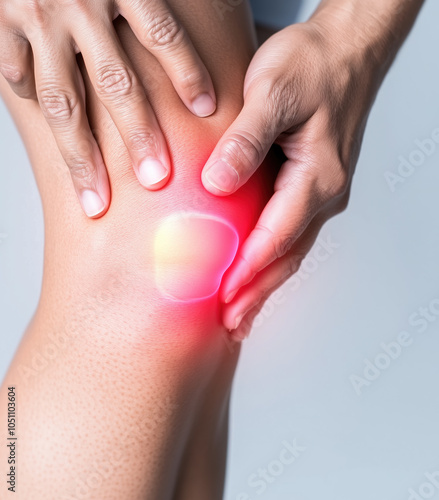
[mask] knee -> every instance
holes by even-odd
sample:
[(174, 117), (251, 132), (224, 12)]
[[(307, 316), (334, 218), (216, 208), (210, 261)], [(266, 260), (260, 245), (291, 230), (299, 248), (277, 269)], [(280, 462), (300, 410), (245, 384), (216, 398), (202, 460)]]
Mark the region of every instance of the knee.
[(172, 300), (183, 301), (192, 301), (207, 298), (215, 294), (219, 287), (223, 275), (234, 259), (239, 243), (239, 238), (236, 229), (225, 219), (212, 215), (193, 212), (184, 212), (165, 218), (160, 224), (155, 234), (154, 241), (155, 280), (158, 291), (161, 295)]

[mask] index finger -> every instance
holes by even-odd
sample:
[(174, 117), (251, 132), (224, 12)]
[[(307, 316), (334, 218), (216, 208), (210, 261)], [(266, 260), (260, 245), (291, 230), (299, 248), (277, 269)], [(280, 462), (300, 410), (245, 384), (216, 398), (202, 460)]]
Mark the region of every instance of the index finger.
[(226, 303), (230, 302), (242, 286), (250, 282), (254, 276), (274, 261), (282, 257), (288, 251), (303, 232), (320, 209), (320, 201), (315, 195), (314, 184), (309, 176), (294, 175), (293, 169), (297, 166), (290, 161), (286, 161), (282, 167), (278, 181), (288, 173), (290, 178), (283, 186), (276, 190), (264, 209), (255, 227), (239, 250), (234, 262), (225, 275), (221, 291), (221, 299)]
[(200, 117), (206, 117), (212, 114), (216, 108), (216, 99), (212, 81), (208, 72), (185, 29), (166, 3), (161, 0), (151, 0), (147, 2), (120, 2), (119, 11), (128, 22), (134, 33), (143, 46), (149, 50), (157, 59), (169, 77), (176, 91), (183, 102), (192, 113)]
[(134, 169), (140, 183), (148, 189), (153, 190), (159, 189), (165, 185), (170, 178), (171, 168), (167, 145), (153, 110), (147, 99), (142, 85), (134, 71), (128, 57), (124, 52), (116, 35), (113, 25), (109, 22), (79, 30), (73, 29), (75, 40), (81, 52), (92, 84), (98, 97), (106, 108), (117, 127), (131, 157)]

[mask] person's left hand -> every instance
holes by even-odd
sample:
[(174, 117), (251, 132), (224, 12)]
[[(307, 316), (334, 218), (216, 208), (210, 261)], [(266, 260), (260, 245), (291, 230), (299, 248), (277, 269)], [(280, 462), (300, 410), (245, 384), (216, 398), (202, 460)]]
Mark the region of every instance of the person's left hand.
[[(332, 33), (318, 24), (310, 22), (289, 27), (277, 33), (260, 47), (249, 66), (244, 85), (244, 105), (240, 114), (221, 139), (204, 167), (202, 181), (206, 189), (216, 195), (229, 195), (244, 185), (262, 162), (274, 142), (281, 146), (286, 158), (275, 183), (274, 194), (264, 209), (254, 229), (239, 250), (234, 262), (224, 277), (219, 298), (224, 302), (223, 323), (230, 330), (235, 330), (247, 313), (252, 317), (270, 293), (294, 273), (313, 244), (321, 227), (327, 219), (344, 209), (347, 205), (353, 172), (358, 156), (367, 117), (382, 76), (377, 62), (371, 55), (371, 50), (363, 52), (349, 42), (343, 43), (343, 32)], [(243, 321), (241, 328), (249, 328), (249, 321)]]

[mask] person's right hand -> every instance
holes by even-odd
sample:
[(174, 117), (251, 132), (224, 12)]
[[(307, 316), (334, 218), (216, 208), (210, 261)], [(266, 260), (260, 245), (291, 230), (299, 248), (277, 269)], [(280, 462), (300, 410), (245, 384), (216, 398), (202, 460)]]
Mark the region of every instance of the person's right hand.
[[(120, 14), (126, 19), (138, 39), (161, 63), (186, 107), (197, 116), (204, 117), (212, 114), (217, 106), (212, 82), (206, 69), (185, 31), (163, 0), (25, 0), (2, 0), (0, 4), (0, 71), (17, 95), (24, 98), (37, 99), (54, 135), (62, 155), (70, 170), (76, 191), (85, 213), (90, 217), (100, 217), (107, 210), (110, 200), (108, 177), (101, 153), (89, 126), (85, 106), (84, 86), (75, 55), (81, 52), (94, 89), (110, 114), (122, 137), (130, 154), (137, 177), (145, 188), (155, 190), (165, 185), (170, 177), (170, 162), (166, 142), (142, 86), (121, 46), (113, 26), (113, 20)], [(86, 143), (89, 147), (77, 147)]]

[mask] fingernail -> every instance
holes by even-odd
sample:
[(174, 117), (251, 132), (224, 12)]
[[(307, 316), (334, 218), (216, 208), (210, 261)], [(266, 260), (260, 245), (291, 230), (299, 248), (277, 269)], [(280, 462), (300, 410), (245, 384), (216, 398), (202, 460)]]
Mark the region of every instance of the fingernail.
[(219, 160), (213, 164), (213, 166), (206, 172), (206, 178), (210, 184), (214, 187), (219, 190), (227, 193), (232, 192), (238, 183), (239, 179), (238, 172), (232, 167), (223, 161)]
[(158, 159), (148, 158), (143, 160), (139, 167), (139, 177), (140, 181), (143, 186), (148, 188), (154, 186), (167, 177), (168, 171)]
[(233, 299), (237, 293), (238, 289), (236, 289), (234, 290), (228, 294), (224, 302), (226, 304), (230, 303)]
[(235, 324), (234, 329), (237, 329), (241, 322), (243, 317), (243, 314), (238, 315), (235, 321)]
[(192, 103), (193, 110), (197, 116), (202, 117), (206, 117), (211, 115), (216, 109), (216, 105), (214, 101), (209, 94), (203, 93), (198, 96)]
[(103, 201), (97, 193), (91, 190), (87, 189), (82, 192), (81, 197), (83, 207), (88, 217), (93, 217), (99, 214), (105, 209), (105, 205)]

